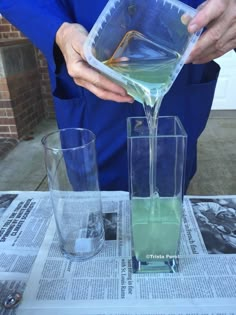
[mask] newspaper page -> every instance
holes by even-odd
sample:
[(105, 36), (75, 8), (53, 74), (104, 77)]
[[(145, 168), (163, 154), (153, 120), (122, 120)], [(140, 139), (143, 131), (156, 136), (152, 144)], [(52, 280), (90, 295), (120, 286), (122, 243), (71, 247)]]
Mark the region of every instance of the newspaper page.
[(14, 314), (15, 310), (10, 311), (3, 309), (2, 304), (8, 295), (15, 292), (23, 293), (30, 271), (35, 260), (43, 240), (52, 215), (51, 205), (49, 201), (48, 193), (23, 192), (0, 192), (0, 314)]
[[(17, 314), (54, 314), (57, 310), (60, 314), (115, 315), (135, 314), (140, 315), (204, 315), (231, 315), (236, 314), (236, 247), (235, 243), (236, 229), (236, 197), (228, 196), (206, 200), (199, 197), (185, 197), (184, 202), (183, 223), (180, 253), (180, 269), (178, 273), (166, 274), (132, 274), (130, 218), (130, 207), (127, 193), (113, 192), (102, 195), (104, 219), (106, 231), (104, 248), (97, 256), (90, 260), (83, 262), (72, 262), (64, 258), (59, 250), (56, 230), (54, 220), (52, 219), (34, 265), (24, 294), (22, 303), (17, 310)], [(223, 210), (212, 210), (212, 202), (218, 204), (220, 209), (222, 203)], [(217, 243), (214, 237), (221, 241)]]

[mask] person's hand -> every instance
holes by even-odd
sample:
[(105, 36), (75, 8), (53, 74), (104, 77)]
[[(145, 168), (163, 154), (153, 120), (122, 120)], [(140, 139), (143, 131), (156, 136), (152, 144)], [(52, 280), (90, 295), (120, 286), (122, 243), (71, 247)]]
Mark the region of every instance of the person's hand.
[(199, 40), (188, 58), (187, 63), (191, 62), (196, 64), (205, 63), (210, 61), (223, 55), (232, 49), (236, 48), (236, 0), (207, 0), (199, 7), (199, 11), (195, 17), (191, 21), (188, 25), (188, 31), (192, 33), (202, 28), (202, 27), (206, 27), (206, 31), (202, 34)]
[(90, 66), (86, 61), (83, 51), (83, 45), (86, 39), (88, 34), (85, 28), (78, 24), (73, 24), (64, 22), (58, 30), (56, 34), (56, 43), (60, 49), (64, 57), (69, 75), (71, 76), (76, 84), (85, 88), (94, 94), (98, 97), (105, 100), (110, 100), (118, 102), (126, 102), (133, 103), (133, 98), (127, 94), (126, 90), (117, 84), (113, 82), (100, 73), (95, 69)]

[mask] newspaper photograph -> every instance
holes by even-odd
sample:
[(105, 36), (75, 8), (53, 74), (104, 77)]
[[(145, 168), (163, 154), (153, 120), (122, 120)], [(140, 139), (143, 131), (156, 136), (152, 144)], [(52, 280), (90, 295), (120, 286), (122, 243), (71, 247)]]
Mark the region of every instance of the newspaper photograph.
[(201, 232), (202, 238), (205, 245), (206, 249), (209, 254), (236, 254), (236, 199), (232, 198), (204, 198), (196, 199), (198, 198), (191, 199), (192, 206), (194, 214)]
[[(63, 257), (59, 248), (54, 218), (51, 214), (50, 202), (48, 193), (38, 193), (34, 196), (25, 194), (9, 197), (10, 201), (3, 201), (6, 205), (1, 218), (1, 230), (3, 238), (8, 235), (6, 223), (11, 215), (14, 223), (13, 213), (22, 198), (22, 203), (18, 211), (22, 208), (29, 208), (31, 203), (35, 203), (27, 217), (27, 222), (21, 224), (22, 234), (27, 232), (29, 237), (23, 251), (19, 234), (15, 235), (15, 243), (19, 249), (19, 253), (12, 247), (13, 239), (1, 253), (15, 255), (22, 258), (30, 252), (33, 257), (28, 269), (15, 272), (13, 266), (11, 270), (1, 268), (1, 295), (10, 291), (11, 286), (6, 287), (6, 281), (11, 281), (15, 283), (15, 288), (23, 293), (22, 303), (12, 312), (2, 309), (1, 314), (55, 314), (58, 310), (58, 314), (109, 315), (162, 315), (214, 315), (236, 315), (236, 257), (234, 249), (234, 238), (235, 228), (234, 213), (236, 206), (236, 196), (208, 197), (188, 196), (184, 198), (184, 205), (182, 231), (179, 256), (180, 266), (178, 273), (142, 274), (133, 274), (132, 269), (130, 216), (130, 208), (128, 192), (112, 192), (102, 193), (102, 203), (105, 232), (105, 245), (101, 252), (92, 259), (82, 262), (71, 261)], [(219, 233), (218, 237), (225, 246), (219, 245), (218, 250), (214, 249), (214, 241), (208, 238), (208, 231), (205, 225), (209, 225)], [(31, 223), (41, 219), (46, 221), (42, 225), (34, 223), (38, 228), (33, 229)], [(33, 246), (30, 241), (38, 238), (38, 242)], [(27, 210), (23, 210), (18, 219), (23, 216)], [(40, 232), (40, 226), (47, 226)], [(37, 235), (36, 230), (40, 233), (41, 238)], [(5, 263), (3, 258), (0, 266)], [(36, 231), (33, 237), (32, 230)], [(44, 215), (45, 211), (49, 216)]]

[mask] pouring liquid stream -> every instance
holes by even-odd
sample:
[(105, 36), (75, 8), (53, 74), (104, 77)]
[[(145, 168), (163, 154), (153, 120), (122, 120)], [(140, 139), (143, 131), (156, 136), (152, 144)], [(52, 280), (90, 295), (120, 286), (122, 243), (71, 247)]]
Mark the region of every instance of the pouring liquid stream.
[[(148, 202), (149, 206), (148, 220), (150, 223), (156, 221), (161, 223), (161, 216), (159, 202), (159, 196), (156, 178), (156, 162), (157, 146), (156, 137), (158, 130), (158, 115), (162, 100), (171, 85), (174, 70), (180, 56), (177, 52), (167, 49), (159, 44), (152, 42), (143, 35), (135, 31), (129, 31), (124, 37), (116, 49), (112, 57), (104, 63), (115, 71), (121, 74), (128, 80), (124, 87), (128, 93), (136, 100), (143, 104), (144, 109), (147, 120), (149, 131), (149, 187), (150, 197)], [(158, 226), (151, 224), (152, 228), (147, 233), (151, 235)]]

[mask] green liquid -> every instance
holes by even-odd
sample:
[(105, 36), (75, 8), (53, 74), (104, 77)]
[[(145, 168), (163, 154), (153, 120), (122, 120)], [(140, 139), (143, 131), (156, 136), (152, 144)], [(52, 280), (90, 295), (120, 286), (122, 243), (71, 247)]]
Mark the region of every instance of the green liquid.
[(157, 101), (157, 99), (162, 97), (165, 92), (167, 88), (171, 83), (171, 79), (170, 75), (177, 60), (153, 61), (149, 62), (141, 60), (138, 62), (128, 62), (109, 64), (110, 67), (117, 72), (118, 72), (129, 78), (129, 80), (125, 88), (130, 95), (135, 99), (141, 103), (149, 106), (154, 107)]
[(155, 107), (158, 99), (162, 98), (165, 93), (166, 93), (172, 82), (173, 73), (176, 65), (180, 57), (178, 53), (150, 40), (140, 33), (135, 31), (131, 31), (126, 33), (126, 34), (116, 49), (112, 57), (108, 60), (104, 62), (105, 64), (115, 71), (121, 74), (126, 78), (128, 83), (125, 87), (128, 93), (141, 103), (151, 107)]
[(142, 34), (136, 31), (128, 31), (125, 35), (116, 49), (112, 57), (104, 63), (116, 72), (123, 75), (126, 79), (127, 83), (124, 87), (131, 96), (143, 105), (148, 124), (150, 136), (150, 143), (149, 147), (150, 153), (150, 158), (149, 173), (150, 197), (159, 194), (155, 186), (156, 182), (155, 158), (156, 152), (156, 145), (154, 137), (157, 133), (157, 119), (162, 99), (173, 82), (173, 77), (176, 65), (178, 63), (180, 56), (177, 52), (169, 49), (158, 43), (153, 42)]
[(134, 198), (131, 203), (132, 213), (132, 226), (134, 250), (136, 258), (140, 261), (151, 261), (175, 258), (178, 253), (178, 246), (180, 234), (182, 208), (180, 200), (176, 198)]

